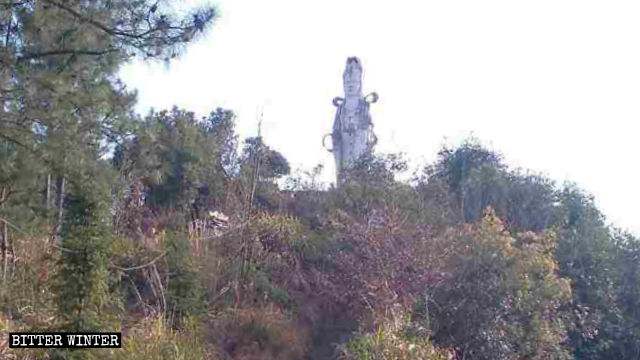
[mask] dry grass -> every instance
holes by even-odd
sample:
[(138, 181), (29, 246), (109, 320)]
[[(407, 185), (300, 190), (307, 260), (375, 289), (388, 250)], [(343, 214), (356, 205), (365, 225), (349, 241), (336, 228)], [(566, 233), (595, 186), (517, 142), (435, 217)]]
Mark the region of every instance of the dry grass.
[(450, 360), (454, 358), (454, 352), (450, 349), (439, 348), (431, 344), (428, 338), (425, 334), (412, 334), (406, 331), (408, 323), (408, 313), (395, 313), (390, 317), (385, 319), (374, 332), (366, 333), (361, 333), (352, 339), (347, 343), (339, 346), (339, 360)]
[(277, 359), (282, 360), (303, 358), (307, 352), (310, 339), (308, 332), (300, 327), (294, 317), (275, 307), (265, 309), (253, 308), (239, 309), (235, 310), (231, 309), (210, 320), (206, 333), (208, 343), (215, 344), (219, 351), (212, 359), (221, 359), (266, 360)]
[(44, 236), (40, 237), (14, 234), (12, 240), (14, 247), (14, 255), (8, 265), (8, 276), (0, 288), (0, 306), (2, 311), (0, 315), (0, 359), (40, 359), (46, 357), (46, 352), (42, 349), (8, 349), (9, 332), (45, 331), (56, 327), (56, 306), (53, 288), (57, 274), (56, 253), (52, 254), (49, 238)]
[(153, 317), (148, 317), (128, 328), (126, 332), (123, 332), (123, 349), (114, 353), (113, 359), (123, 360), (146, 359), (154, 360), (167, 359), (179, 359), (190, 360), (203, 359), (204, 355), (204, 348), (203, 339), (197, 319), (188, 318), (185, 322), (184, 330), (176, 331), (165, 326), (161, 315)]

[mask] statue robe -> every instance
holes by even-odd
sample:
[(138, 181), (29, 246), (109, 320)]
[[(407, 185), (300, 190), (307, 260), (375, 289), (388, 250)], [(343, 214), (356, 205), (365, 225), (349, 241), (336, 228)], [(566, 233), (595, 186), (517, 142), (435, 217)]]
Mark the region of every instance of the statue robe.
[(333, 141), (333, 151), (337, 167), (338, 174), (342, 173), (343, 169), (347, 168), (353, 165), (358, 158), (370, 151), (373, 145), (372, 136), (372, 126), (371, 117), (369, 111), (369, 103), (362, 97), (358, 97), (355, 108), (349, 109), (347, 105), (347, 100), (337, 105), (337, 109), (333, 127), (332, 139)]

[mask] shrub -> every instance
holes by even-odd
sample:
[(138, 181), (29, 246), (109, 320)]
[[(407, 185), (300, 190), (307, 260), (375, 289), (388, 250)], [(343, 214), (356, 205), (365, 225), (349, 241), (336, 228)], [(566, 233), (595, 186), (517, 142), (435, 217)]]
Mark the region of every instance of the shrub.
[(404, 319), (399, 322), (395, 321), (388, 321), (379, 326), (377, 330), (371, 333), (362, 333), (357, 335), (347, 343), (339, 346), (339, 360), (386, 360), (390, 359), (399, 360), (446, 360), (451, 358), (452, 351), (434, 346), (429, 340), (427, 336), (410, 334), (409, 332), (405, 331), (408, 325), (407, 318), (405, 315)]
[(568, 320), (562, 309), (571, 300), (571, 288), (568, 280), (557, 276), (558, 266), (553, 256), (555, 245), (555, 236), (552, 231), (537, 235), (530, 232), (512, 236), (505, 230), (501, 222), (489, 208), (479, 225), (465, 227), (447, 235), (452, 242), (459, 242), (459, 253), (455, 254), (455, 267), (452, 280), (428, 286), (419, 313), (433, 331), (435, 344), (460, 349), (464, 356), (471, 356), (476, 359), (517, 358), (540, 359), (570, 359), (570, 353), (566, 347)]
[[(168, 265), (166, 305), (166, 309), (167, 315), (174, 319), (179, 320), (185, 316), (203, 314), (206, 308), (205, 293), (198, 281), (198, 275), (195, 260), (191, 254), (189, 241), (186, 237), (173, 233), (168, 236), (166, 244), (168, 260)], [(180, 325), (179, 322), (174, 325)]]

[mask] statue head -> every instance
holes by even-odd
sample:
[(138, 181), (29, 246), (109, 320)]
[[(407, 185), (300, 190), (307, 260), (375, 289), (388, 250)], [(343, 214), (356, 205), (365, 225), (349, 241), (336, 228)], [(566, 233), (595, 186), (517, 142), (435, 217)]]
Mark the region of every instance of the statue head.
[(348, 57), (345, 70), (343, 74), (343, 81), (345, 97), (359, 96), (361, 95), (362, 81), (362, 67), (358, 58), (356, 57)]

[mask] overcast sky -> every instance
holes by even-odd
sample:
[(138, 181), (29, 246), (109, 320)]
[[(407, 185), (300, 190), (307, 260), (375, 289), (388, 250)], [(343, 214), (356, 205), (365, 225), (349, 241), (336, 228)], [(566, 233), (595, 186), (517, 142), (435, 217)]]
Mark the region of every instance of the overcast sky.
[(370, 108), (379, 142), (377, 152), (404, 152), (416, 163), (433, 160), (443, 143), (455, 144), (471, 134), (505, 155), (508, 165), (540, 171), (558, 182), (573, 181), (596, 196), (598, 204), (613, 224), (640, 234), (640, 153), (638, 145), (640, 101), (640, 1), (487, 0), (457, 1), (368, 1), (326, 0), (322, 1), (278, 0), (263, 1), (217, 0), (220, 17), (207, 36), (189, 48), (182, 58), (168, 66), (133, 63), (120, 73), (130, 88), (139, 90), (139, 111), (168, 108), (174, 104), (204, 115), (219, 106), (236, 111), (238, 129), (242, 137), (256, 135), (259, 108), (264, 112), (263, 134), (267, 143), (285, 156), (294, 167), (310, 168), (322, 162), (330, 179), (334, 177), (333, 157), (321, 147), (322, 135), (331, 131), (335, 109), (331, 104), (332, 97), (342, 95), (342, 74), (347, 56), (359, 56), (364, 67), (363, 92), (377, 91), (381, 99)]

